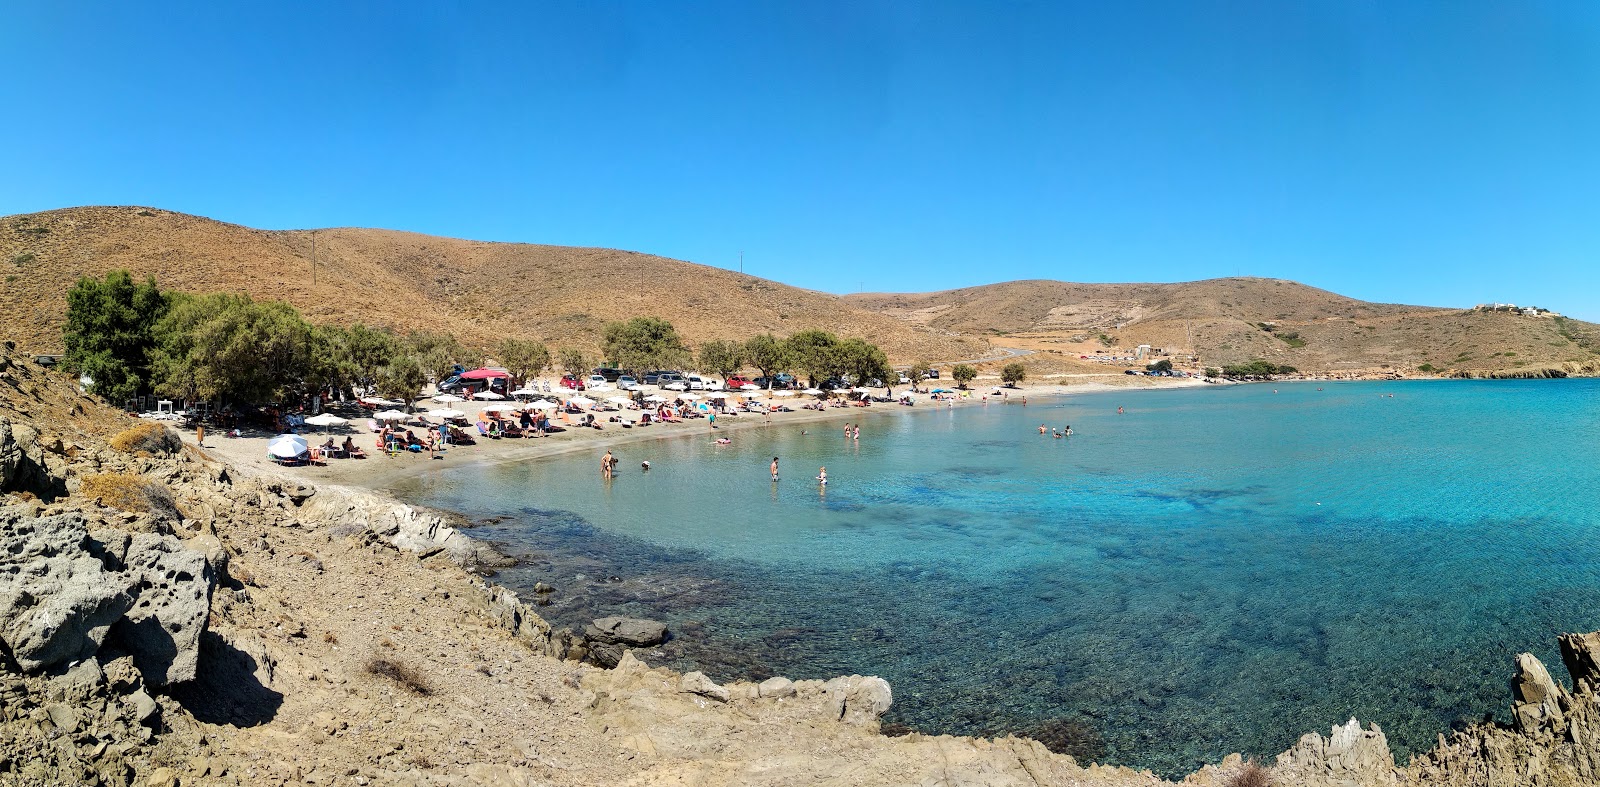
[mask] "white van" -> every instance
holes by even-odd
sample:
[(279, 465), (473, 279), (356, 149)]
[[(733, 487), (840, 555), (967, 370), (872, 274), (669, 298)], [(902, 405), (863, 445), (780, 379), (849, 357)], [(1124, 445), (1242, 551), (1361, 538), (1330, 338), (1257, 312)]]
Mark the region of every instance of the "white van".
[(708, 378), (703, 378), (698, 375), (690, 374), (685, 378), (688, 384), (689, 390), (715, 390), (715, 381)]

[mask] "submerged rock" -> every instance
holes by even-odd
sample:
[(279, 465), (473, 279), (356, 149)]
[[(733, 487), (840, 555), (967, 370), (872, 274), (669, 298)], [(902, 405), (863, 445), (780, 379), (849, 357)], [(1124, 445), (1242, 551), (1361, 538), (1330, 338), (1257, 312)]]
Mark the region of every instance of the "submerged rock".
[(666, 639), (667, 627), (662, 623), (650, 620), (610, 616), (598, 619), (585, 628), (585, 634), (588, 638), (603, 643), (647, 647), (662, 643)]

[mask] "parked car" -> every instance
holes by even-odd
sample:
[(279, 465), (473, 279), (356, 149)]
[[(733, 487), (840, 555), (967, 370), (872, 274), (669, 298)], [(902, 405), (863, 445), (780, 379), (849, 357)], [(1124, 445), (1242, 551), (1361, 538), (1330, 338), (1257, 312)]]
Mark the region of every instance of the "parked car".
[(689, 390), (715, 390), (715, 380), (708, 378), (702, 378), (701, 376), (692, 374), (685, 377)]
[(592, 374), (599, 376), (607, 383), (614, 382), (623, 374), (620, 369), (609, 367), (598, 367), (592, 370)]
[(820, 383), (818, 387), (822, 390), (830, 390), (841, 389), (850, 387), (849, 383), (844, 379), (837, 377), (832, 377), (826, 379)]
[(585, 382), (587, 389), (592, 390), (609, 388), (609, 382), (602, 374), (592, 374), (587, 378)]
[(633, 377), (629, 375), (622, 375), (617, 378), (616, 384), (619, 389), (629, 391), (638, 390), (640, 386), (639, 382)]
[(743, 385), (752, 384), (750, 380), (742, 376), (736, 375), (728, 378), (725, 382), (725, 388), (728, 390), (739, 390)]
[(682, 374), (675, 372), (663, 371), (658, 373), (656, 383), (659, 387), (668, 388), (671, 384), (678, 383), (682, 383), (684, 387), (672, 390), (687, 390), (687, 381)]
[(658, 379), (662, 372), (658, 370), (652, 370), (646, 372), (643, 376), (643, 382), (647, 385), (658, 385)]
[(574, 375), (569, 373), (562, 375), (560, 382), (561, 387), (577, 390), (584, 390), (584, 384)]
[(662, 390), (680, 391), (684, 391), (688, 390), (688, 386), (687, 382), (680, 380), (672, 380), (661, 386)]
[(936, 369), (930, 369), (924, 374), (924, 379), (940, 379), (940, 372)]
[(911, 380), (905, 372), (899, 372), (897, 375), (897, 384), (910, 384)]

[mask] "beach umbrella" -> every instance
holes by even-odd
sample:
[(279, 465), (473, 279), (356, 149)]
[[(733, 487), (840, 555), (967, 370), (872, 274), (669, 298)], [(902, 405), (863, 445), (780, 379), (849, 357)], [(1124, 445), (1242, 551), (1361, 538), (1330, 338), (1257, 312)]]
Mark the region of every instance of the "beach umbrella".
[(458, 410), (447, 408), (441, 409), (429, 410), (426, 414), (431, 417), (446, 419), (464, 418), (467, 414)]
[(614, 404), (626, 406), (632, 402), (628, 397), (617, 395), (619, 396), (612, 396), (607, 398), (606, 401)]
[(542, 400), (531, 403), (529, 406), (535, 409), (542, 410), (551, 410), (558, 409), (559, 405), (553, 402)]
[(535, 396), (542, 392), (538, 390), (525, 387), (514, 391), (509, 392), (513, 396)]
[(497, 412), (504, 412), (519, 409), (517, 405), (507, 403), (505, 404), (493, 404), (486, 406), (481, 409), (482, 413)]
[(870, 393), (872, 389), (865, 387), (855, 387), (851, 389), (851, 390), (857, 393)]
[(681, 393), (678, 398), (682, 399), (686, 401), (693, 401), (697, 400), (701, 398), (699, 395), (691, 393)]
[(747, 383), (738, 387), (742, 390), (747, 391), (755, 391), (760, 390), (760, 386), (758, 386), (752, 383)]
[(793, 391), (785, 390), (779, 390), (771, 393), (772, 395), (778, 397), (790, 397), (795, 395)]
[(462, 397), (447, 393), (437, 395), (431, 398), (433, 401), (439, 403), (457, 403), (467, 401)]
[(348, 423), (347, 419), (333, 415), (330, 413), (323, 413), (306, 419), (306, 423), (310, 425), (329, 427)]
[(500, 400), (505, 398), (504, 396), (489, 390), (485, 390), (474, 393), (472, 397), (479, 400)]
[(273, 456), (286, 459), (294, 459), (306, 454), (308, 450), (307, 443), (304, 437), (291, 434), (284, 434), (274, 438), (267, 444), (267, 452)]
[(726, 399), (728, 396), (728, 394), (720, 392), (716, 392), (707, 394), (706, 398), (713, 399)]
[(645, 401), (658, 403), (667, 401), (666, 398), (658, 394), (652, 394), (646, 397), (645, 396)]
[(361, 403), (376, 407), (391, 407), (400, 405), (402, 402), (388, 400), (380, 397), (373, 396), (371, 397), (364, 397), (358, 400)]
[(814, 388), (806, 388), (801, 392), (808, 395), (819, 395), (824, 394), (824, 391)]
[(595, 404), (596, 402), (588, 397), (582, 395), (578, 395), (571, 398), (569, 401), (573, 404), (583, 407)]
[(407, 421), (411, 416), (404, 412), (396, 410), (385, 410), (377, 413), (373, 416), (375, 420), (386, 421)]

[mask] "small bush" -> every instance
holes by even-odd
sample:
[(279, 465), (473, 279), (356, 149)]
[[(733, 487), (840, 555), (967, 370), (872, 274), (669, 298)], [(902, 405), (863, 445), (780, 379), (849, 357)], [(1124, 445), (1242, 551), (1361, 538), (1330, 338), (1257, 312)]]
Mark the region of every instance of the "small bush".
[(1272, 787), (1271, 771), (1253, 758), (1244, 763), (1242, 767), (1231, 776), (1227, 782), (1227, 787)]
[(123, 473), (109, 473), (85, 477), (78, 492), (85, 498), (96, 501), (101, 505), (129, 512), (153, 514), (173, 521), (180, 520), (182, 516), (170, 491), (162, 482), (136, 475)]
[(30, 252), (24, 252), (13, 257), (12, 261), (15, 265), (20, 267), (29, 263), (36, 259), (36, 255)]
[(400, 663), (388, 659), (374, 658), (368, 661), (365, 666), (366, 671), (370, 674), (389, 678), (413, 693), (422, 696), (429, 696), (434, 692), (426, 679), (418, 672)]
[(158, 423), (142, 423), (120, 433), (112, 438), (110, 444), (114, 449), (127, 453), (147, 452), (151, 454), (166, 455), (176, 454), (182, 450), (182, 442), (178, 435), (170, 429)]

